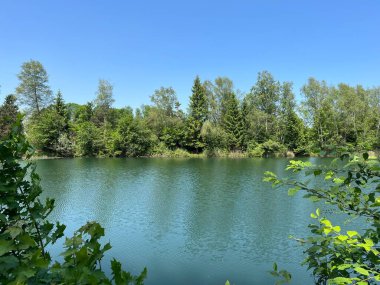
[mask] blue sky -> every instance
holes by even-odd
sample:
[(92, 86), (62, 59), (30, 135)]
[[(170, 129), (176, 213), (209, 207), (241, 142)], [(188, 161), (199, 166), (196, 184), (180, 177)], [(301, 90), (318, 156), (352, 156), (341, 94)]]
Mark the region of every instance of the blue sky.
[(376, 0), (324, 0), (200, 1), (156, 1), (42, 0), (1, 0), (0, 5), (0, 96), (1, 103), (6, 95), (13, 92), (18, 83), (17, 74), (22, 63), (31, 59), (39, 60), (47, 70), (51, 88), (55, 92), (60, 88), (66, 102), (84, 103), (94, 99), (99, 79), (106, 79), (114, 85), (115, 107), (131, 106), (135, 108), (149, 103), (149, 97), (159, 86), (172, 86), (176, 91), (182, 106), (187, 106), (193, 80), (197, 74), (203, 79), (213, 80), (216, 76), (228, 76), (234, 81), (235, 87), (247, 93), (255, 82), (258, 71), (269, 70), (279, 81), (293, 81), (295, 92), (298, 96), (300, 88), (310, 76), (326, 80), (330, 85), (342, 82), (370, 87), (380, 85), (380, 1)]

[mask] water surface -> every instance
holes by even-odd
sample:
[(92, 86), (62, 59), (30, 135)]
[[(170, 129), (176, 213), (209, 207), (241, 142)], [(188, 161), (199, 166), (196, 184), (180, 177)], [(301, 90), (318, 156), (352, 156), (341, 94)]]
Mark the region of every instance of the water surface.
[(308, 235), (307, 226), (311, 221), (309, 216), (317, 206), (299, 196), (288, 197), (286, 191), (281, 191), (262, 181), (263, 173), (268, 170), (284, 175), (284, 168), (289, 163), (287, 159), (86, 159), (37, 160), (37, 171), (41, 175), (44, 195), (56, 198), (56, 207), (51, 216), (51, 220), (59, 220), (67, 225), (66, 235), (71, 233), (89, 220), (96, 220), (106, 228), (106, 241), (111, 241), (112, 247), (106, 260), (113, 256), (122, 261), (125, 268), (134, 273), (141, 271), (145, 265), (148, 269), (148, 278), (145, 284), (171, 284), (192, 285), (196, 284), (223, 285), (226, 279), (237, 285), (260, 284), (275, 284), (268, 272), (275, 261), (282, 267), (292, 272), (295, 284), (311, 284), (312, 280), (305, 268), (299, 265), (303, 259), (302, 248), (287, 236), (296, 235), (301, 237)]

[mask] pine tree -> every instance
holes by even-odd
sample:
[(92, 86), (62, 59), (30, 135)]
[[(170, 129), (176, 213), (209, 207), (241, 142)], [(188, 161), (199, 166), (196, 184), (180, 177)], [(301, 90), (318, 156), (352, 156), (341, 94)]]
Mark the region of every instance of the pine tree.
[(279, 141), (286, 146), (291, 150), (295, 150), (300, 144), (302, 132), (304, 127), (302, 121), (298, 116), (295, 111), (296, 104), (294, 95), (292, 91), (292, 82), (284, 82), (281, 87), (281, 93), (278, 124), (279, 128), (278, 133)]
[(17, 116), (19, 112), (18, 109), (17, 105), (15, 103), (17, 98), (13, 95), (7, 95), (2, 106), (0, 106), (0, 138), (5, 137), (10, 131), (12, 126), (17, 120)]
[(58, 127), (60, 127), (60, 133), (65, 132), (68, 130), (68, 119), (69, 121), (68, 115), (67, 108), (65, 103), (63, 99), (61, 91), (59, 90), (56, 97), (55, 102), (54, 108), (56, 112), (57, 116), (59, 116), (62, 123), (62, 125)]
[(224, 129), (228, 135), (228, 145), (230, 150), (242, 149), (244, 138), (243, 118), (239, 108), (239, 102), (234, 93), (230, 93), (229, 97), (225, 100), (223, 108), (224, 110), (222, 118), (222, 124)]
[(59, 90), (57, 94), (57, 96), (55, 100), (55, 109), (58, 115), (63, 116), (61, 117), (66, 117), (67, 115), (67, 109), (63, 99), (61, 91)]
[(199, 79), (198, 75), (194, 81), (194, 84), (192, 88), (192, 95), (190, 98), (190, 116), (192, 117), (203, 124), (206, 120), (207, 119), (208, 111), (207, 100), (205, 90), (202, 84), (201, 85), (200, 77)]
[(190, 99), (189, 117), (187, 123), (186, 139), (189, 149), (199, 152), (205, 145), (202, 139), (201, 134), (201, 129), (203, 124), (206, 120), (208, 115), (208, 109), (206, 93), (204, 87), (201, 83), (200, 79), (197, 75), (192, 89), (192, 95)]

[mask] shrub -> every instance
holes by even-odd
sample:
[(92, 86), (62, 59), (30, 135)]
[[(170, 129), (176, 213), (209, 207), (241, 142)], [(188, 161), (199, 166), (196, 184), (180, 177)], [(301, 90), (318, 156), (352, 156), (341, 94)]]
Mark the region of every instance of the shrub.
[[(315, 279), (315, 283), (319, 285), (326, 284), (376, 284), (380, 279), (380, 254), (379, 250), (380, 234), (380, 164), (378, 160), (370, 160), (368, 154), (364, 153), (362, 158), (352, 157), (344, 167), (335, 160), (333, 164), (328, 167), (314, 166), (309, 162), (291, 161), (287, 169), (296, 172), (302, 172), (306, 176), (311, 176), (315, 178), (306, 182), (289, 179), (278, 179), (274, 173), (267, 172), (264, 180), (270, 182), (274, 185), (290, 186), (287, 194), (294, 195), (300, 191), (306, 192), (304, 197), (314, 201), (322, 201), (336, 208), (336, 210), (345, 213), (351, 217), (361, 217), (363, 221), (360, 231), (355, 229), (343, 232), (340, 226), (332, 223), (321, 210), (317, 209), (310, 217), (316, 221), (309, 226), (312, 236), (305, 238), (296, 238), (300, 243), (307, 247), (305, 251), (306, 255), (305, 263), (311, 269)], [(322, 177), (325, 187), (318, 187), (319, 183), (308, 183)], [(341, 160), (346, 159), (347, 155), (342, 155)]]
[(49, 222), (47, 218), (54, 208), (54, 200), (47, 198), (44, 204), (39, 197), (42, 191), (39, 177), (35, 170), (35, 166), (28, 161), (20, 162), (21, 158), (29, 159), (34, 152), (21, 131), (20, 120), (13, 128), (12, 132), (0, 142), (0, 277), (0, 284), (135, 284), (142, 285), (147, 273), (146, 269), (136, 277), (121, 269), (121, 264), (113, 258), (111, 262), (112, 278), (107, 277), (101, 268), (101, 262), (105, 252), (111, 248), (109, 242), (103, 246), (99, 243), (99, 239), (104, 235), (104, 230), (97, 222), (89, 222), (77, 231), (72, 238), (66, 238), (63, 255), (65, 260), (61, 263), (56, 262), (52, 264), (51, 256), (47, 250), (47, 246), (54, 243), (63, 236), (65, 226), (57, 222), (55, 225)]

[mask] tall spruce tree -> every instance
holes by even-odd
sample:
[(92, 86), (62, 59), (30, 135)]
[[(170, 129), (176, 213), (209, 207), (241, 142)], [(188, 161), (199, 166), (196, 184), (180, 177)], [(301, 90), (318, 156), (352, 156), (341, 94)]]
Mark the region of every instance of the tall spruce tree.
[(17, 120), (17, 116), (19, 112), (18, 108), (16, 104), (16, 97), (11, 94), (5, 97), (4, 104), (0, 106), (0, 139), (6, 136), (10, 131), (12, 126)]
[(279, 129), (278, 133), (279, 141), (286, 146), (291, 150), (295, 150), (299, 146), (303, 129), (303, 125), (302, 122), (298, 116), (295, 111), (296, 103), (294, 94), (292, 90), (292, 82), (284, 82), (281, 87), (281, 91), (279, 111), (279, 118), (278, 123)]
[(197, 76), (194, 82), (192, 89), (192, 96), (190, 97), (189, 116), (187, 122), (186, 139), (186, 143), (189, 149), (198, 152), (202, 150), (204, 146), (205, 146), (201, 136), (201, 129), (203, 124), (206, 120), (208, 115), (208, 107), (206, 93), (204, 86), (202, 85), (199, 77)]
[(228, 97), (224, 99), (224, 106), (222, 115), (222, 124), (224, 129), (228, 135), (228, 146), (230, 150), (234, 150), (241, 149), (243, 144), (244, 138), (244, 131), (243, 120), (241, 112), (239, 108), (239, 102), (234, 93), (230, 93)]
[(67, 109), (63, 99), (61, 91), (59, 90), (57, 93), (57, 95), (55, 101), (55, 109), (58, 115), (63, 116), (61, 117), (66, 117), (67, 115)]

